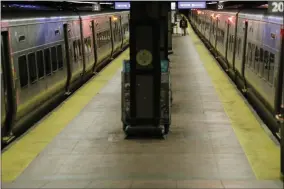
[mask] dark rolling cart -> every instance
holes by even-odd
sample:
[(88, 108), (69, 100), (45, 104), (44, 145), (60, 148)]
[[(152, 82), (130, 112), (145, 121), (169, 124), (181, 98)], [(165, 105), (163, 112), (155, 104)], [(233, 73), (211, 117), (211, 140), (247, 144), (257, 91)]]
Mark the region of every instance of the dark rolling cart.
[[(171, 86), (170, 73), (169, 64), (168, 60), (162, 60), (161, 63), (161, 78), (160, 99), (160, 126), (164, 126), (164, 134), (168, 134), (171, 123)], [(127, 120), (131, 120), (130, 111), (130, 61), (126, 59), (123, 63), (123, 69), (121, 75), (121, 102), (122, 116), (123, 130), (126, 131), (127, 127), (131, 126), (131, 125)]]

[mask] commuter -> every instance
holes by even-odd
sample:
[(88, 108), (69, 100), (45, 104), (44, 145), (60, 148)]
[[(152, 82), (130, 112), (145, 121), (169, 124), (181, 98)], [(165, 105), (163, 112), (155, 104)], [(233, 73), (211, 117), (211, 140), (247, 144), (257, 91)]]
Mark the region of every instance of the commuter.
[(182, 36), (185, 36), (187, 34), (186, 30), (188, 26), (187, 21), (185, 18), (186, 17), (182, 17), (182, 19), (180, 21), (180, 27), (182, 31)]

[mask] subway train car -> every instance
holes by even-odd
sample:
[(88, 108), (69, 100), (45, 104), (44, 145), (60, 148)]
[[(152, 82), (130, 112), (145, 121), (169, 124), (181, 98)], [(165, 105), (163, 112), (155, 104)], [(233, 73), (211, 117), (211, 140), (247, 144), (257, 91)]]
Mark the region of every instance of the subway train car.
[[(190, 13), (190, 21), (194, 29), (218, 59), (222, 66), (228, 73), (236, 83), (237, 85), (254, 106), (258, 112), (273, 132), (278, 134), (280, 124), (275, 118), (275, 114), (279, 113), (279, 109), (284, 108), (284, 98), (283, 91), (284, 85), (280, 86), (283, 79), (283, 75), (281, 76), (279, 68), (284, 64), (281, 60), (281, 30), (283, 27), (283, 17), (279, 16), (270, 16), (266, 14), (266, 10), (260, 9), (254, 10), (238, 10), (222, 11), (200, 10), (195, 10)], [(282, 90), (282, 94), (278, 93)]]
[(129, 39), (129, 11), (106, 13), (55, 11), (27, 11), (23, 13), (19, 12), (6, 14), (2, 12), (1, 29), (1, 118), (2, 142), (10, 138), (6, 136), (12, 136), (26, 128), (33, 119), (47, 110), (49, 106), (59, 99), (69, 94), (102, 68), (107, 61), (111, 59), (128, 45)]

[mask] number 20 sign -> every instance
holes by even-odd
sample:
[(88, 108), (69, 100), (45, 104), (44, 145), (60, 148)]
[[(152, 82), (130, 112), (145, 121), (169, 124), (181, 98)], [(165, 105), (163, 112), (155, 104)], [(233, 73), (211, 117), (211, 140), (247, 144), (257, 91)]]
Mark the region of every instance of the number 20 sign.
[(275, 15), (283, 16), (284, 14), (284, 2), (282, 1), (268, 1), (268, 13)]

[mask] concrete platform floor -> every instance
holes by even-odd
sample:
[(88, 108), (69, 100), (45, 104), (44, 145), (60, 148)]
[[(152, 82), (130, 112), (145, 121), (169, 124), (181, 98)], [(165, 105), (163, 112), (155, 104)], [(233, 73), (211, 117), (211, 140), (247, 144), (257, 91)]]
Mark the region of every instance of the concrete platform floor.
[(261, 181), (257, 180), (231, 126), (230, 120), (225, 113), (221, 103), (189, 36), (173, 38), (173, 47), (174, 53), (171, 57), (171, 68), (173, 92), (172, 121), (171, 131), (165, 140), (153, 139), (139, 139), (125, 140), (122, 129), (120, 103), (120, 69), (103, 89), (83, 110), (46, 148), (13, 183), (4, 183), (3, 188), (282, 188), (282, 183), (278, 181)]

